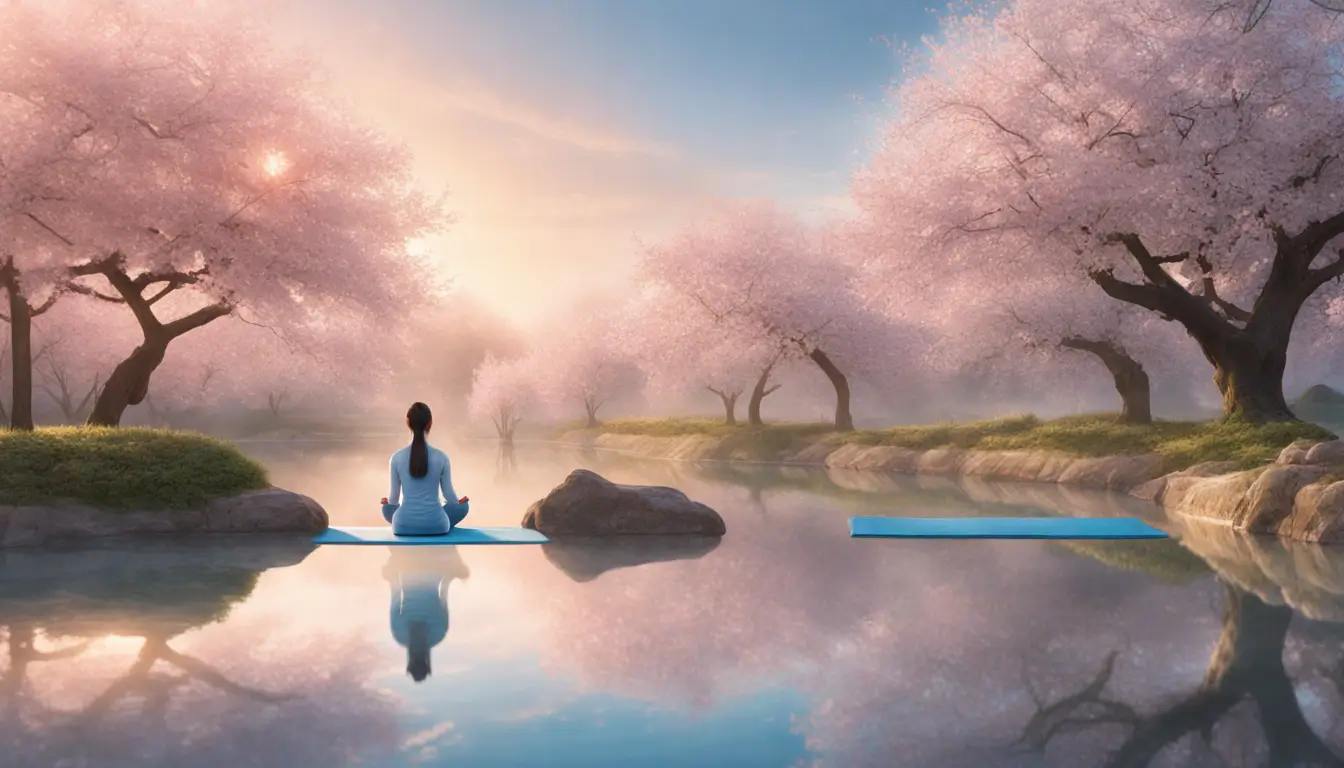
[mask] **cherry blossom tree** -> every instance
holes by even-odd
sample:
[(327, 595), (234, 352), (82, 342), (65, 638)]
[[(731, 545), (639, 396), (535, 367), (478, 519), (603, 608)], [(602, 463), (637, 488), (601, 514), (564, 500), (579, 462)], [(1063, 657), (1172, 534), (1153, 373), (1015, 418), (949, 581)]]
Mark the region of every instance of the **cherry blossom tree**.
[(500, 363), (523, 356), (526, 348), (520, 331), (479, 299), (466, 291), (455, 289), (436, 304), (421, 309), (411, 318), (404, 364), (397, 366), (396, 390), (406, 401), (425, 400), (430, 396), (425, 391), (428, 386), (436, 399), (435, 410), (447, 418), (455, 413), (467, 415), (475, 377), (487, 359), (492, 358)]
[(1344, 50), (1344, 25), (1329, 22), (1309, 3), (1284, 4), (1246, 33), (1238, 5), (1205, 0), (1146, 0), (1101, 4), (1078, 0), (1025, 0), (945, 22), (946, 43), (934, 44), (922, 62), (928, 73), (908, 79), (895, 93), (900, 112), (887, 129), (883, 148), (853, 184), (857, 205), (882, 233), (892, 259), (917, 260), (930, 270), (987, 270), (997, 275), (1072, 273), (1114, 299), (1180, 325), (1212, 365), (1226, 415), (1256, 420), (1293, 419), (1282, 392), (1287, 347), (1304, 302), (1321, 290), (1334, 294), (1343, 271), (1344, 199), (1339, 190), (1344, 179), (1344, 116), (1338, 84), (1338, 62)]
[[(106, 303), (80, 297), (62, 299), (35, 327), (35, 348), (41, 352), (34, 359), (37, 386), (60, 410), (63, 421), (68, 424), (82, 423), (87, 418), (103, 382), (115, 366), (136, 343), (138, 328), (133, 318)], [(97, 335), (89, 333), (91, 328), (97, 328)]]
[(1072, 273), (1005, 275), (967, 270), (950, 279), (946, 273), (938, 276), (946, 285), (938, 289), (939, 307), (926, 310), (938, 327), (939, 343), (929, 346), (927, 363), (950, 375), (974, 369), (987, 373), (1017, 372), (1046, 391), (1059, 391), (1091, 382), (1097, 373), (1108, 373), (1121, 400), (1120, 421), (1131, 423), (1152, 422), (1151, 375), (1171, 381), (1190, 378), (1203, 362), (1194, 349), (1183, 341), (1179, 328), (1131, 305), (1111, 299)]
[(754, 383), (749, 402), (749, 424), (762, 424), (760, 412), (762, 400), (780, 386), (769, 381), (784, 351), (782, 346), (759, 333), (756, 328), (735, 317), (717, 319), (702, 305), (659, 284), (645, 285), (621, 324), (622, 344), (633, 351), (649, 378), (650, 391), (667, 395), (685, 395), (692, 392), (707, 391), (718, 397), (723, 406), (727, 425), (737, 425), (736, 408), (740, 396)]
[[(1244, 28), (1247, 32), (1251, 31), (1271, 8), (1274, 0), (1250, 0), (1247, 9)], [(1344, 13), (1344, 0), (1308, 0), (1313, 4), (1327, 11), (1335, 13)]]
[(388, 354), (387, 338), (360, 321), (346, 323), (339, 317), (309, 318), (314, 324), (283, 333), (238, 315), (225, 318), (200, 330), (198, 344), (171, 348), (144, 402), (153, 424), (176, 425), (185, 412), (229, 405), (263, 409), (277, 419), (287, 407), (309, 401), (321, 401), (326, 408), (340, 408), (351, 402), (377, 399), (387, 387), (395, 367), (381, 357)]
[(32, 322), (50, 309), (60, 297), (65, 268), (75, 257), (71, 241), (49, 224), (62, 214), (72, 231), (79, 216), (71, 216), (71, 202), (88, 189), (91, 161), (98, 159), (98, 137), (93, 133), (92, 116), (81, 111), (82, 93), (111, 76), (113, 61), (95, 56), (83, 57), (80, 45), (89, 32), (82, 25), (49, 23), (48, 10), (31, 3), (9, 3), (0, 9), (0, 28), (5, 29), (6, 45), (0, 48), (0, 237), (6, 245), (0, 260), (0, 287), (5, 295), (0, 319), (8, 324), (12, 413), (7, 416), (14, 429), (32, 429), (33, 363)]
[(837, 247), (838, 238), (828, 231), (810, 232), (799, 220), (769, 201), (754, 200), (726, 202), (700, 225), (686, 228), (669, 242), (648, 249), (641, 270), (646, 279), (694, 301), (718, 322), (732, 322), (795, 358), (809, 359), (826, 377), (836, 393), (835, 425), (838, 430), (853, 430), (850, 382), (841, 365), (877, 367), (890, 361), (899, 337), (894, 327), (869, 307), (858, 287), (859, 272)]
[(583, 404), (588, 429), (600, 425), (596, 415), (603, 406), (613, 400), (636, 393), (645, 384), (645, 376), (632, 353), (622, 346), (616, 322), (624, 309), (619, 305), (595, 306), (595, 301), (585, 299), (566, 309), (545, 325), (548, 331), (524, 364), (534, 374), (540, 396), (550, 407), (559, 409)]
[(538, 403), (538, 393), (534, 378), (536, 373), (527, 366), (532, 361), (526, 358), (506, 360), (488, 356), (476, 370), (469, 401), (469, 413), (474, 416), (491, 418), (501, 442), (511, 444), (517, 427), (525, 415)]
[[(145, 400), (151, 377), (173, 340), (244, 308), (265, 324), (284, 330), (306, 327), (314, 314), (337, 313), (393, 328), (388, 321), (409, 296), (424, 295), (416, 262), (406, 252), (406, 240), (424, 235), (446, 223), (440, 205), (412, 189), (407, 152), (367, 127), (353, 123), (323, 85), (312, 63), (279, 49), (249, 14), (251, 7), (171, 3), (166, 0), (68, 0), (23, 7), (24, 25), (64, 33), (61, 46), (11, 52), (16, 58), (41, 54), (58, 75), (16, 84), (26, 99), (44, 102), (58, 96), (77, 115), (91, 162), (69, 200), (41, 216), (42, 227), (61, 243), (87, 256), (71, 268), (68, 289), (125, 307), (141, 326), (142, 342), (109, 374), (88, 421), (117, 425), (125, 408)], [(169, 294), (189, 295), (195, 302), (169, 318), (156, 306)], [(103, 69), (82, 66), (91, 59)]]

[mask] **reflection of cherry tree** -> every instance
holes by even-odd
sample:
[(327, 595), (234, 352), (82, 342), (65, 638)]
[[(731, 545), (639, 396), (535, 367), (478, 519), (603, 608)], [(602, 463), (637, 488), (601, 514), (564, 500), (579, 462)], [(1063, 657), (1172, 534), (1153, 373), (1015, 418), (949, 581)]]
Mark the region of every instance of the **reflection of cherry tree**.
[[(284, 548), (274, 552), (234, 547), (196, 551), (146, 549), (129, 552), (11, 553), (0, 557), (0, 614), (8, 664), (0, 670), (0, 733), (5, 765), (155, 765), (230, 766), (255, 763), (305, 765), (344, 764), (357, 752), (392, 750), (400, 737), (395, 705), (369, 685), (377, 651), (366, 637), (326, 633), (292, 635), (269, 619), (255, 626), (229, 610), (249, 597), (264, 566), (300, 560), (307, 550)], [(128, 641), (136, 644), (129, 657), (121, 649)], [(250, 560), (262, 563), (255, 568), (240, 563)], [(239, 644), (239, 636), (256, 640)]]
[[(888, 601), (890, 568), (881, 568), (882, 548), (854, 547), (847, 537), (829, 535), (843, 519), (816, 514), (806, 498), (779, 499), (770, 516), (740, 515), (731, 517), (730, 534), (705, 558), (619, 569), (580, 584), (554, 578), (528, 579), (529, 584), (547, 584), (545, 599), (536, 602), (549, 624), (548, 665), (588, 686), (640, 697), (674, 699), (702, 707), (731, 692), (739, 682), (772, 677), (791, 664), (826, 659), (837, 635), (844, 636)], [(718, 489), (682, 485), (696, 497), (724, 511), (744, 503)]]
[(1112, 750), (1105, 764), (1114, 768), (1137, 768), (1150, 765), (1164, 750), (1191, 734), (1198, 734), (1211, 749), (1215, 726), (1244, 701), (1249, 700), (1257, 710), (1271, 766), (1342, 766), (1344, 761), (1324, 742), (1307, 721), (1283, 662), (1284, 648), (1292, 613), (1291, 608), (1267, 604), (1253, 595), (1226, 584), (1226, 605), (1222, 632), (1199, 688), (1155, 713), (1144, 717), (1133, 707), (1105, 696), (1117, 654), (1112, 653), (1091, 683), (1081, 691), (1049, 704), (1038, 701), (1038, 710), (1024, 730), (1023, 741), (1042, 751), (1053, 737), (1064, 730), (1107, 724), (1124, 726), (1128, 734), (1118, 748)]
[(9, 625), (5, 630), (5, 638), (8, 649), (8, 666), (0, 681), (0, 695), (3, 699), (4, 710), (0, 721), (12, 721), (21, 716), (21, 705), (29, 692), (28, 668), (35, 663), (58, 661), (75, 657), (84, 652), (89, 646), (88, 640), (78, 642), (50, 651), (37, 650), (34, 645), (37, 634), (32, 624), (21, 622)]
[[(768, 515), (752, 514), (749, 492), (682, 477), (670, 482), (725, 513), (730, 531), (717, 548), (698, 559), (616, 568), (582, 581), (530, 576), (522, 559), (510, 572), (526, 579), (548, 639), (541, 653), (548, 668), (588, 688), (701, 709), (739, 693), (782, 687), (802, 692), (811, 703), (795, 722), (819, 762), (826, 765), (1067, 766), (1100, 764), (1112, 756), (1116, 765), (1253, 765), (1234, 756), (1267, 748), (1274, 758), (1316, 759), (1315, 764), (1337, 765), (1324, 743), (1336, 743), (1318, 721), (1344, 709), (1329, 687), (1296, 705), (1291, 680), (1326, 679), (1297, 659), (1285, 668), (1284, 635), (1291, 612), (1239, 593), (1225, 622), (1211, 609), (1218, 585), (1205, 577), (1173, 585), (1036, 543), (854, 542), (843, 534), (843, 517), (829, 514), (810, 492), (762, 494)], [(1202, 749), (1192, 734), (1220, 722), (1217, 744)], [(1311, 667), (1331, 671), (1333, 653)], [(1214, 671), (1204, 674), (1215, 646)]]
[(505, 485), (513, 483), (517, 477), (518, 467), (515, 448), (512, 442), (500, 442), (496, 459), (496, 472), (494, 480), (496, 485)]
[[(398, 735), (395, 712), (383, 697), (372, 693), (363, 682), (371, 669), (349, 660), (366, 657), (372, 649), (324, 637), (322, 652), (338, 660), (343, 669), (327, 674), (310, 664), (315, 648), (302, 648), (298, 657), (246, 660), (252, 675), (279, 670), (278, 679), (265, 687), (247, 684), (196, 656), (173, 649), (167, 635), (149, 634), (128, 670), (90, 699), (73, 708), (30, 702), (27, 729), (5, 735), (6, 759), (22, 764), (58, 756), (67, 760), (124, 765), (235, 765), (248, 761), (247, 755), (265, 756), (269, 763), (302, 765), (341, 764), (353, 749), (391, 749)], [(49, 661), (78, 655), (85, 642), (31, 659)], [(236, 653), (237, 643), (221, 643), (215, 650)]]

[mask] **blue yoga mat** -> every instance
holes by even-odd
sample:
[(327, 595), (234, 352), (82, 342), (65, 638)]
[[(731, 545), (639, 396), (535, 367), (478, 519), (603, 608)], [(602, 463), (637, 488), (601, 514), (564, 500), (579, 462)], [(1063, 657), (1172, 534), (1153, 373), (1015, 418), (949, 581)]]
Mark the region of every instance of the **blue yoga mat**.
[(393, 534), (391, 526), (370, 527), (330, 527), (315, 537), (312, 542), (319, 544), (343, 545), (452, 545), (509, 544), (539, 544), (546, 543), (550, 540), (539, 532), (531, 529), (507, 527), (457, 527), (447, 534), (431, 536), (400, 536)]
[(1096, 518), (1041, 517), (1033, 518), (913, 518), (891, 517), (856, 517), (850, 519), (850, 535), (854, 538), (992, 538), (1015, 539), (1134, 539), (1167, 538), (1168, 534), (1132, 517)]

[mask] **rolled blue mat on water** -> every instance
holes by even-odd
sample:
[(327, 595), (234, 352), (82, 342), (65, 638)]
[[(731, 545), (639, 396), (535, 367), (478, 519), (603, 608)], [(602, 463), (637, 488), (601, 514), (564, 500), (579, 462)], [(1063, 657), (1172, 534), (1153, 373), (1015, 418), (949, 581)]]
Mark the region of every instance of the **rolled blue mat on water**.
[(315, 537), (312, 542), (319, 544), (338, 545), (478, 545), (501, 544), (542, 544), (550, 542), (548, 537), (535, 530), (518, 527), (456, 527), (447, 534), (420, 536), (395, 535), (390, 526), (368, 527), (330, 527)]
[(1045, 517), (1025, 518), (1010, 517), (932, 518), (879, 517), (856, 517), (849, 520), (851, 538), (987, 538), (1010, 539), (1142, 539), (1167, 538), (1168, 534), (1134, 517), (1094, 518)]

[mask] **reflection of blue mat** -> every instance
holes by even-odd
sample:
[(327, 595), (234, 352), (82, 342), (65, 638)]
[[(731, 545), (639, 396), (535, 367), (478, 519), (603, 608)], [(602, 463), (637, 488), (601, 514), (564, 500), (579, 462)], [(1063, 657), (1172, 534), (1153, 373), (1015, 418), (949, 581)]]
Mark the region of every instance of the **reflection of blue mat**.
[(390, 526), (370, 527), (330, 527), (314, 538), (314, 543), (336, 545), (464, 545), (491, 544), (541, 544), (550, 541), (546, 536), (532, 529), (505, 527), (457, 527), (447, 534), (431, 536), (402, 536), (394, 535)]
[(993, 538), (1016, 539), (1125, 539), (1168, 538), (1166, 533), (1148, 525), (1138, 518), (1078, 518), (1056, 517), (1020, 518), (912, 518), (890, 517), (856, 517), (850, 519), (850, 535), (855, 538)]

